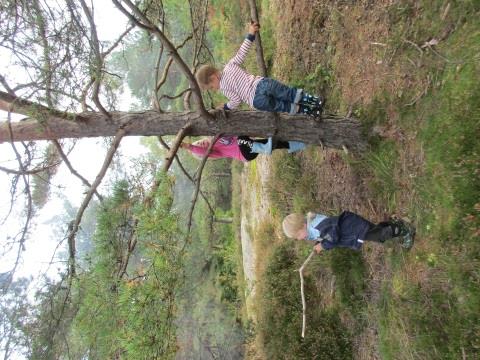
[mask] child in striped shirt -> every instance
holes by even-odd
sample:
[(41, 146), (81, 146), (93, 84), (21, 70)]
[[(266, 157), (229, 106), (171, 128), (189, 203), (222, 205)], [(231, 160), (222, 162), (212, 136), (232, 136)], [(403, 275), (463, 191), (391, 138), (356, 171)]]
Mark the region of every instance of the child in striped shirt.
[(219, 90), (230, 100), (222, 106), (226, 110), (234, 109), (243, 102), (247, 104), (251, 107), (258, 110), (274, 112), (283, 112), (291, 114), (305, 114), (315, 116), (320, 116), (323, 109), (324, 102), (323, 98), (311, 95), (300, 89), (287, 86), (271, 78), (256, 76), (248, 73), (241, 67), (255, 38), (255, 34), (259, 29), (259, 23), (252, 22), (249, 27), (249, 32), (237, 53), (226, 65), (222, 71), (210, 65), (203, 65), (196, 74), (196, 78), (200, 86), (204, 90)]

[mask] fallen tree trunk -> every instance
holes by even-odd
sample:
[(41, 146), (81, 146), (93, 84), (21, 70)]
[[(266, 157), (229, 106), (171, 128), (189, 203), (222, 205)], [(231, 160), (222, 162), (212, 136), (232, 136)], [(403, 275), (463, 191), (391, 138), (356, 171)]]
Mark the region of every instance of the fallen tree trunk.
[[(155, 111), (133, 112), (111, 112), (111, 117), (107, 118), (101, 112), (86, 112), (75, 114), (74, 120), (45, 113), (41, 113), (41, 119), (30, 118), (19, 122), (11, 123), (13, 141), (24, 141), (47, 140), (66, 138), (77, 138), (114, 136), (121, 127), (125, 130), (125, 136), (152, 136), (175, 135), (189, 122), (191, 123), (188, 133), (189, 136), (210, 136), (217, 133), (263, 137), (274, 136), (281, 140), (298, 140), (310, 144), (321, 144), (326, 147), (341, 149), (345, 146), (351, 151), (363, 151), (367, 144), (366, 137), (362, 135), (362, 127), (358, 120), (350, 118), (340, 118), (333, 116), (326, 116), (320, 121), (304, 115), (294, 115), (280, 114), (278, 121), (271, 113), (256, 111), (234, 111), (228, 112), (226, 117), (222, 110), (212, 112), (213, 120), (204, 118), (195, 112), (171, 113), (160, 113)], [(10, 141), (9, 129), (6, 123), (0, 123), (0, 143)]]

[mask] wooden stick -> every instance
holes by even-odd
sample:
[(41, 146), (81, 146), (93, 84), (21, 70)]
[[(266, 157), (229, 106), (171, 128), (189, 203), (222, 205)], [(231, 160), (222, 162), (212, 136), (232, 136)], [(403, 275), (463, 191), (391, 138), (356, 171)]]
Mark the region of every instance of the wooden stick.
[(305, 334), (306, 320), (306, 304), (304, 292), (304, 285), (303, 270), (306, 265), (311, 259), (314, 254), (315, 254), (315, 250), (312, 250), (311, 252), (298, 271), (299, 271), (300, 278), (301, 284), (301, 290), (302, 306), (303, 314), (302, 333), (302, 337), (303, 339)]

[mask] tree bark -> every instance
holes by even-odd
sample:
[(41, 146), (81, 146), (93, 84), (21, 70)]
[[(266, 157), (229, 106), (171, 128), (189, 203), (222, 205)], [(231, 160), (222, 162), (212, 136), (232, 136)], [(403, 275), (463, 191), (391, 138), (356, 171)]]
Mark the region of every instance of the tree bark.
[[(266, 77), (267, 75), (267, 68), (264, 60), (263, 51), (260, 32), (259, 31), (256, 35), (256, 54), (257, 64), (258, 64), (261, 75), (261, 76)], [(249, 0), (250, 12), (252, 21), (259, 23), (258, 11), (257, 10), (256, 1), (254, 0)]]
[(212, 222), (221, 223), (229, 224), (233, 222), (233, 219), (231, 217), (227, 218), (218, 218), (214, 217)]
[[(363, 151), (367, 145), (367, 136), (363, 135), (361, 125), (358, 120), (350, 118), (339, 118), (327, 115), (320, 121), (308, 116), (281, 114), (276, 121), (272, 113), (257, 111), (231, 111), (226, 113), (221, 110), (212, 111), (215, 120), (206, 119), (195, 112), (171, 113), (160, 113), (155, 111), (133, 112), (111, 112), (110, 120), (99, 112), (84, 112), (73, 116), (76, 120), (69, 120), (69, 117), (62, 118), (56, 113), (42, 112), (40, 121), (33, 119), (28, 119), (11, 124), (13, 141), (24, 141), (47, 140), (66, 138), (77, 138), (114, 136), (120, 128), (125, 129), (125, 136), (153, 136), (174, 135), (190, 121), (192, 124), (189, 131), (189, 136), (211, 136), (217, 133), (263, 137), (274, 136), (280, 140), (298, 140), (310, 144), (321, 144), (326, 147), (341, 149), (345, 147), (352, 151)], [(9, 129), (6, 123), (0, 123), (0, 143), (10, 141)]]
[(211, 173), (210, 176), (213, 177), (231, 177), (232, 175), (232, 174), (228, 172), (225, 172), (221, 173)]

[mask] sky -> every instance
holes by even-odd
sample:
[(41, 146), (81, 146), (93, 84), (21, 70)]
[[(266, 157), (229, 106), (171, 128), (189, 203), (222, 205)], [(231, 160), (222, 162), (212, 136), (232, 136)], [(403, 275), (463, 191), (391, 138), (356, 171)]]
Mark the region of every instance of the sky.
[[(16, 272), (16, 276), (31, 276), (35, 278), (46, 270), (58, 241), (54, 236), (48, 221), (63, 211), (63, 204), (62, 193), (75, 206), (79, 206), (83, 200), (85, 189), (78, 177), (73, 176), (65, 165), (61, 165), (52, 182), (50, 201), (36, 214), (30, 236), (26, 245), (26, 251), (23, 252), (21, 265)], [(102, 165), (107, 150), (103, 140), (98, 138), (80, 139), (69, 157), (73, 167), (92, 184)], [(95, 2), (95, 18), (99, 39), (113, 41), (126, 27), (127, 19), (110, 1), (102, 0)], [(138, 156), (147, 152), (146, 148), (140, 144), (140, 137), (126, 137), (122, 140), (119, 150), (122, 154), (122, 160), (125, 169), (131, 168), (130, 162)], [(0, 242), (3, 246), (7, 237), (18, 232), (24, 218), (23, 207), (17, 206), (9, 222), (0, 228)], [(10, 187), (9, 178), (0, 171), (0, 188), (3, 192), (0, 196), (0, 219), (2, 219), (10, 206), (10, 198), (8, 190)], [(0, 166), (17, 169), (18, 165), (10, 144), (0, 144)], [(23, 77), (20, 73), (15, 73), (16, 69), (5, 65), (9, 58), (0, 53), (0, 67), (6, 69), (10, 79)], [(119, 110), (128, 110), (130, 101), (129, 92), (126, 91), (120, 102)], [(0, 273), (9, 270), (13, 264), (7, 261), (0, 264)], [(0, 121), (4, 121), (8, 117), (5, 112), (0, 111)], [(55, 266), (50, 268), (49, 276), (55, 276), (57, 271)], [(103, 182), (108, 184), (108, 179), (111, 174), (109, 170)], [(16, 257), (16, 249), (10, 256), (11, 262)], [(100, 193), (105, 194), (107, 189), (101, 186)], [(13, 121), (17, 120), (22, 117), (13, 117)], [(45, 146), (47, 142), (38, 142)]]

